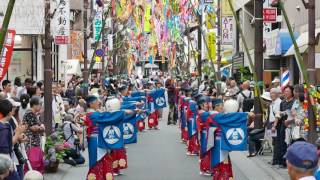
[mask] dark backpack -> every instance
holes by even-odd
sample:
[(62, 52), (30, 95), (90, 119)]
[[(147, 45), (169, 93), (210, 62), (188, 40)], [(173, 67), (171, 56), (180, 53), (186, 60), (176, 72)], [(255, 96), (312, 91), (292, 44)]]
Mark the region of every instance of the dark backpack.
[(254, 105), (254, 98), (250, 97), (252, 96), (252, 92), (250, 90), (250, 93), (248, 97), (245, 96), (243, 92), (241, 92), (241, 94), (244, 98), (243, 102), (242, 107), (243, 112), (250, 112)]

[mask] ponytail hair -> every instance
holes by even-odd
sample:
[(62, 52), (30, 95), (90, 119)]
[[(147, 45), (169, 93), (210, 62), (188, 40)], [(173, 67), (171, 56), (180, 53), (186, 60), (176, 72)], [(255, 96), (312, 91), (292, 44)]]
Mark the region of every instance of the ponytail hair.
[(21, 107), (24, 109), (26, 109), (28, 105), (30, 100), (30, 96), (27, 94), (22, 94), (20, 97)]

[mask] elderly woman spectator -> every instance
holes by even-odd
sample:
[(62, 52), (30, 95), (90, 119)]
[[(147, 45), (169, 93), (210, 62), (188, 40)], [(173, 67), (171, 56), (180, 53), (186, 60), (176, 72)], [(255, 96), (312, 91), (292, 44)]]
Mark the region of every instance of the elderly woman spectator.
[(12, 166), (12, 161), (8, 156), (1, 154), (0, 155), (0, 180), (4, 180), (9, 176), (13, 165)]
[(276, 139), (275, 144), (279, 149), (278, 153), (275, 154), (275, 164), (279, 165), (281, 167), (286, 167), (286, 163), (285, 158), (283, 158), (287, 150), (288, 145), (286, 141), (286, 129), (288, 125), (292, 122), (293, 118), (291, 113), (291, 109), (295, 100), (294, 97), (294, 88), (291, 86), (289, 86), (284, 89), (284, 93), (285, 99), (281, 101), (280, 107), (280, 111), (276, 116), (277, 118), (273, 125), (272, 129), (277, 132), (277, 136)]
[(23, 120), (23, 122), (27, 124), (28, 128), (26, 134), (29, 140), (30, 139), (31, 140), (26, 143), (26, 148), (29, 160), (33, 169), (38, 171), (42, 173), (44, 172), (44, 168), (43, 153), (40, 147), (41, 145), (41, 136), (45, 130), (44, 126), (40, 121), (38, 117), (38, 115), (42, 107), (40, 99), (40, 97), (35, 96), (31, 98), (30, 103), (30, 108), (25, 114)]

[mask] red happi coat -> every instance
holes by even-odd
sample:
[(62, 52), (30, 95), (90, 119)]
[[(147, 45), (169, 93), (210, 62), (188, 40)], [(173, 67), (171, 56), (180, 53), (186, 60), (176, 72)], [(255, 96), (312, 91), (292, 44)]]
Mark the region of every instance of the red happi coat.
[[(158, 126), (158, 115), (159, 117), (157, 110), (153, 109), (152, 111), (154, 111), (150, 113), (148, 117), (148, 127), (150, 128), (154, 128)], [(147, 100), (149, 104), (150, 104), (154, 103), (154, 99), (151, 96), (147, 96)]]
[[(199, 153), (200, 160), (199, 165), (200, 163), (200, 170), (201, 172), (212, 173), (211, 164), (211, 154), (209, 151), (205, 153)], [(202, 121), (200, 117), (201, 111), (198, 112), (197, 120), (198, 134), (203, 131), (207, 131), (207, 123)], [(200, 136), (199, 137), (200, 139)]]

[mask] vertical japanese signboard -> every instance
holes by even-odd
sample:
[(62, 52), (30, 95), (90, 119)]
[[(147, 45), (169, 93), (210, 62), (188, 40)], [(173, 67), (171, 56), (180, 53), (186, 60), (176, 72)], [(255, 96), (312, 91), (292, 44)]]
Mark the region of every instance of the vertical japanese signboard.
[[(264, 32), (266, 33), (271, 31), (272, 30), (272, 26), (270, 22), (263, 22)], [(270, 6), (270, 0), (263, 0), (263, 8), (266, 8)]]
[(6, 74), (8, 70), (10, 63), (13, 52), (14, 44), (15, 30), (8, 30), (1, 54), (0, 59), (0, 81), (2, 81)]
[(83, 49), (83, 41), (84, 43), (83, 37), (83, 33), (80, 31), (72, 31), (70, 35), (71, 39), (72, 56), (71, 60), (72, 59), (76, 59), (82, 61), (83, 61), (82, 51)]
[(103, 11), (102, 8), (96, 6), (96, 14), (94, 18), (94, 36), (95, 42), (100, 41), (102, 41), (102, 37), (100, 37), (101, 32), (102, 28), (102, 15)]
[(56, 7), (52, 25), (53, 25), (53, 32), (54, 40), (55, 44), (60, 45), (69, 43), (70, 29), (70, 7), (69, 0), (57, 0), (57, 7)]
[(233, 43), (233, 17), (231, 16), (224, 16), (223, 18), (222, 16), (221, 22), (222, 34), (221, 41), (222, 39), (222, 44), (226, 45), (230, 44), (229, 45)]

